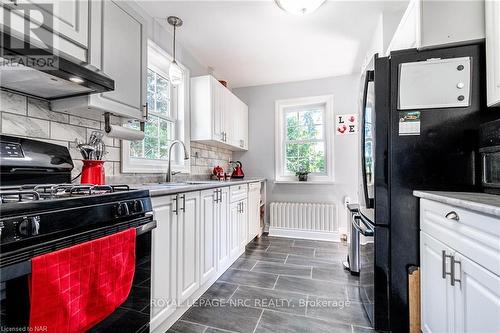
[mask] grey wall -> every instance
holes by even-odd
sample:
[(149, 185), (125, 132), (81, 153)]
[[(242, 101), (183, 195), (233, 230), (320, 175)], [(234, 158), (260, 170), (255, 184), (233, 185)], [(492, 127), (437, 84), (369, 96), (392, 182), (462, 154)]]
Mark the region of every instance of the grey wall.
[(334, 95), (334, 114), (358, 113), (357, 104), (358, 97), (359, 75), (352, 75), (288, 83), (258, 86), (234, 89), (233, 92), (249, 106), (249, 151), (242, 153), (235, 153), (233, 157), (242, 161), (246, 176), (265, 176), (268, 180), (268, 202), (274, 201), (309, 202), (334, 202), (337, 206), (337, 214), (342, 231), (345, 232), (347, 220), (343, 204), (344, 197), (348, 196), (355, 201), (357, 197), (358, 171), (358, 135), (340, 136), (334, 135), (334, 162), (335, 184), (331, 185), (274, 184), (275, 138), (275, 101), (281, 99), (295, 98), (330, 94)]

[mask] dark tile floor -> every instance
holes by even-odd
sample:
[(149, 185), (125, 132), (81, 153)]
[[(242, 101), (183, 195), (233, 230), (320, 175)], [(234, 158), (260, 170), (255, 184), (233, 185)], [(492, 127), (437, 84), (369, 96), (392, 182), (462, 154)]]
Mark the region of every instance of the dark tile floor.
[(341, 263), (346, 254), (346, 246), (337, 243), (264, 236), (247, 245), (246, 251), (207, 291), (193, 307), (191, 307), (167, 332), (198, 333), (245, 332), (252, 333), (293, 333), (298, 332), (331, 333), (351, 333), (372, 332), (361, 303), (356, 299), (357, 279), (344, 270)]

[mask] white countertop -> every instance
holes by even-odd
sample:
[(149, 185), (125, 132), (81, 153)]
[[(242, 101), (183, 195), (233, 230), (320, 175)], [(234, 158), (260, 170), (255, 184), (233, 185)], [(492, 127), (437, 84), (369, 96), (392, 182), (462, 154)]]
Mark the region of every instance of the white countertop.
[(153, 183), (147, 184), (131, 184), (129, 188), (138, 189), (149, 190), (151, 197), (168, 195), (209, 189), (230, 186), (242, 184), (246, 184), (256, 182), (262, 182), (267, 180), (264, 178), (250, 178), (238, 179), (232, 179), (228, 181), (218, 181), (214, 180), (200, 181), (193, 181), (193, 183), (171, 183), (169, 184), (180, 184), (177, 186), (173, 186), (166, 183), (161, 183), (157, 184)]
[(430, 191), (414, 191), (413, 194), (418, 197), (440, 202), (462, 208), (500, 217), (500, 195), (496, 195), (484, 193), (460, 192)]

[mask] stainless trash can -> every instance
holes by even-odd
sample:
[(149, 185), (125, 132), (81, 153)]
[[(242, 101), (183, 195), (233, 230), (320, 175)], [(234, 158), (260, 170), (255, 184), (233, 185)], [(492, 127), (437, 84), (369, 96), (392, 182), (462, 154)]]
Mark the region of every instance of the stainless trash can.
[(349, 225), (348, 227), (350, 231), (348, 239), (348, 252), (347, 256), (346, 261), (343, 262), (344, 268), (350, 271), (351, 275), (359, 275), (360, 267), (359, 249), (360, 241), (360, 235), (358, 231), (352, 223), (355, 222), (355, 218), (359, 213), (359, 206), (356, 204), (347, 204), (348, 212), (348, 217)]

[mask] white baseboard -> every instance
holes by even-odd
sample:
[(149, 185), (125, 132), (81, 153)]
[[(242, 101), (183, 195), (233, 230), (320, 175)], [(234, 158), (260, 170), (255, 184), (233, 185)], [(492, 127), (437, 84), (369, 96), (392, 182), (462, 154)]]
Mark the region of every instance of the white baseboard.
[(292, 229), (280, 228), (276, 228), (271, 226), (269, 229), (269, 235), (277, 237), (285, 237), (305, 239), (312, 240), (318, 240), (327, 241), (340, 242), (340, 236), (339, 232), (327, 232), (306, 230)]

